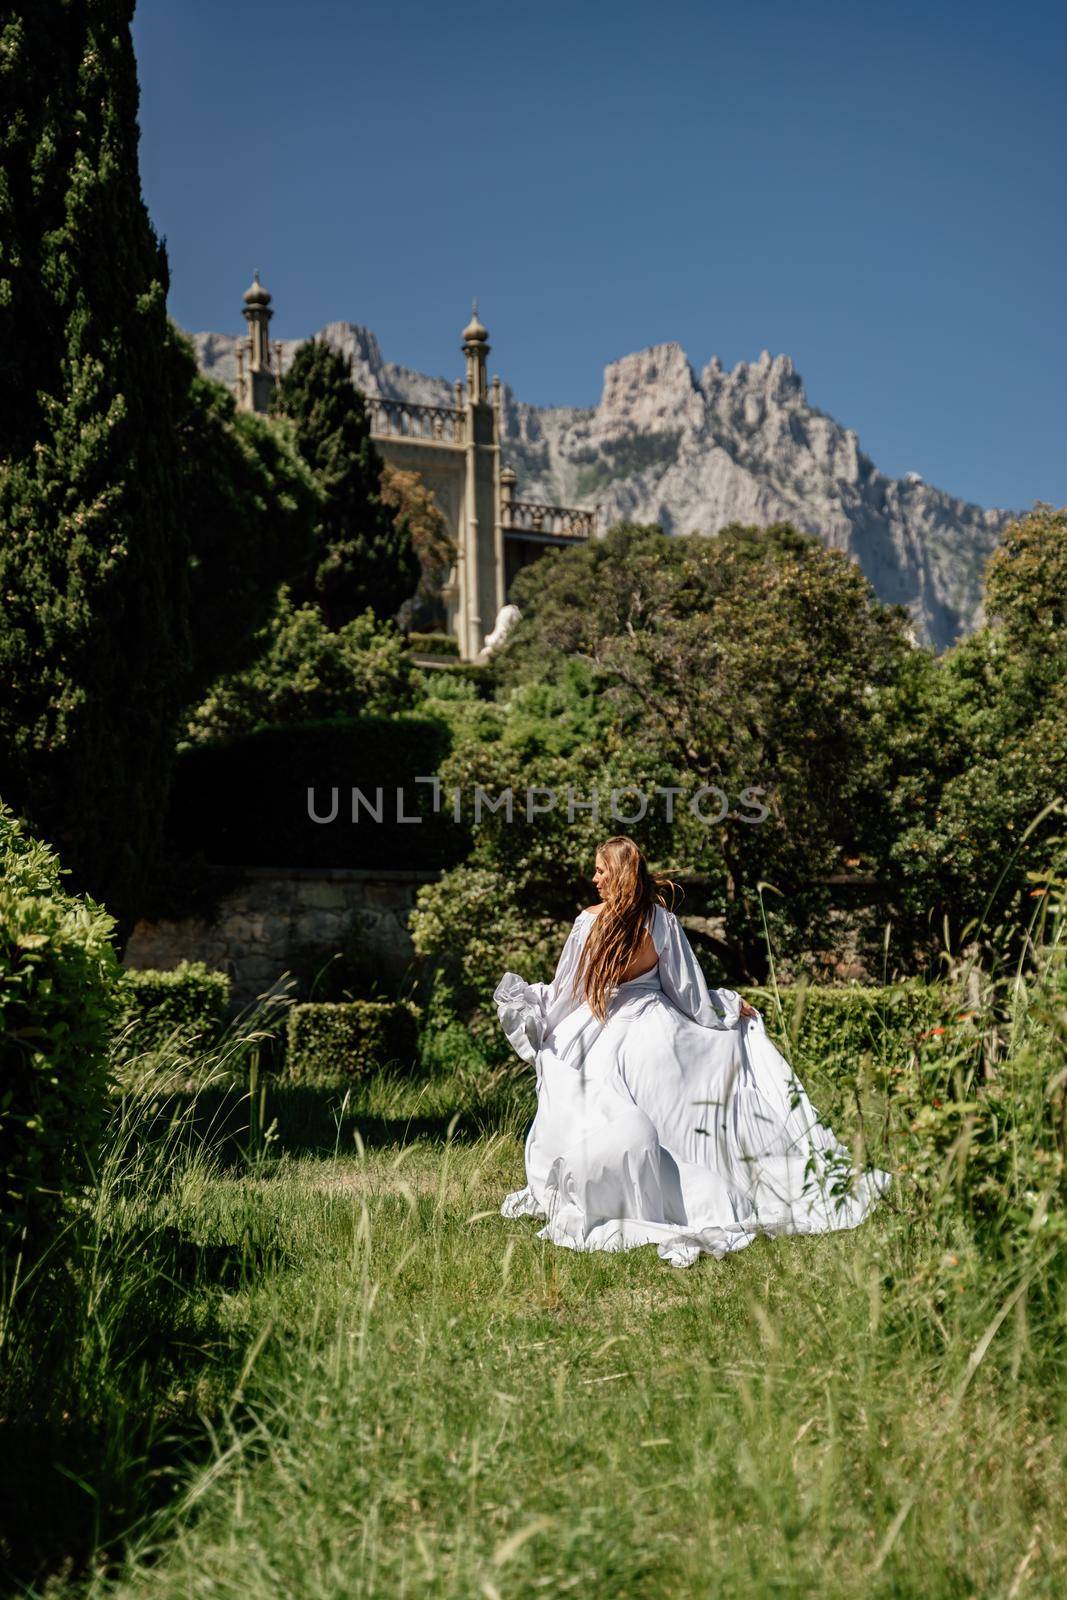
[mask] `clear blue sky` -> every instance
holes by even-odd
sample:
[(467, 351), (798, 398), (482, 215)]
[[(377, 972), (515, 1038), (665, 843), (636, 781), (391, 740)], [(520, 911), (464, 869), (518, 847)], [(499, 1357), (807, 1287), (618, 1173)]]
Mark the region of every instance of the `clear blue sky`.
[(335, 318), (368, 324), (388, 359), (451, 378), (460, 375), (459, 337), (474, 294), (494, 345), (490, 363), (523, 399), (542, 404), (595, 404), (606, 362), (655, 342), (680, 341), (698, 372), (714, 352), (729, 366), (768, 350), (792, 355), (814, 404), (858, 431), (862, 448), (890, 475), (915, 470), (940, 487), (990, 506), (1067, 501), (1067, 9), (1061, 3), (730, 0), (543, 0), (537, 5), (316, 0), (140, 0), (133, 29), (140, 66), (143, 188), (154, 223), (167, 242), (172, 271), (171, 312), (187, 330), (238, 331), (241, 295), (255, 266), (275, 296), (274, 336), (304, 337)]

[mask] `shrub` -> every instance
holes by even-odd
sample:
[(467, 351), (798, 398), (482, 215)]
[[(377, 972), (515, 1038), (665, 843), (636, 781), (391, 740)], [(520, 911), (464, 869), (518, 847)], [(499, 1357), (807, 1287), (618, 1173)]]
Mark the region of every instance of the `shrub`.
[(498, 1026), (491, 998), (504, 970), (514, 970), (530, 981), (549, 981), (571, 926), (550, 915), (534, 915), (521, 905), (515, 884), (487, 868), (464, 864), (418, 890), (415, 908), (409, 919), (415, 953), (448, 989), (456, 1015), (493, 1054), (505, 1060), (511, 1051)]
[(319, 608), (310, 602), (296, 607), (287, 586), (281, 587), (272, 616), (256, 636), (254, 659), (244, 668), (218, 680), (187, 720), (185, 734), (191, 744), (211, 744), (263, 726), (279, 726), (337, 716), (350, 716), (356, 707), (362, 715), (387, 715), (410, 708), (414, 700), (413, 669), (400, 634), (392, 624), (379, 623), (370, 609), (335, 630), (329, 628)]
[[(179, 759), (168, 824), (173, 846), (180, 855), (202, 851), (210, 862), (238, 866), (429, 868), (446, 864), (463, 853), (467, 837), (445, 806), (435, 815), (431, 785), (415, 783), (415, 778), (435, 775), (449, 745), (448, 728), (435, 718), (369, 716), (331, 719), (262, 728), (216, 745), (184, 750)], [(382, 821), (377, 823), (362, 806), (356, 824), (351, 821), (352, 789), (358, 789), (374, 805), (380, 792)], [(333, 789), (337, 794), (337, 814), (332, 822), (315, 822), (308, 814), (308, 790), (313, 788), (319, 816), (330, 816)], [(422, 822), (397, 821), (397, 790), (402, 788), (405, 818), (420, 817)]]
[(769, 1031), (777, 1035), (797, 1075), (803, 1080), (806, 1073), (814, 1071), (834, 1082), (854, 1080), (860, 1059), (867, 1057), (886, 1078), (909, 1061), (922, 1035), (939, 1020), (944, 1003), (940, 986), (906, 981), (895, 985), (834, 987), (800, 985), (779, 987), (783, 1015), (779, 1022), (772, 992), (764, 988), (745, 988), (744, 997), (761, 1011)]
[(414, 1066), (418, 1053), (418, 1008), (410, 1001), (387, 1002), (353, 1001), (338, 1003), (304, 1003), (291, 1007), (288, 1025), (287, 1074), (291, 1081), (324, 1086), (338, 1086), (368, 1077), (385, 1066), (398, 1065), (407, 1072)]
[(410, 650), (416, 654), (458, 658), (458, 641), (454, 635), (442, 633), (432, 633), (412, 632), (407, 635), (407, 643)]
[(456, 686), (462, 686), (458, 693), (481, 702), (493, 701), (497, 682), (493, 663), (463, 661), (452, 655), (421, 648), (415, 653), (424, 658), (434, 658), (435, 665), (415, 668), (421, 675), (422, 691), (425, 698), (456, 697)]
[(0, 802), (0, 1167), (5, 1175), (0, 1197), (0, 1242), (7, 1247), (24, 1232), (33, 1245), (54, 1225), (65, 1200), (85, 1179), (108, 1113), (107, 1049), (118, 1010), (121, 972), (111, 938), (115, 920), (92, 898), (71, 896), (59, 881), (63, 872), (53, 851), (28, 835), (10, 810)]
[(124, 1022), (129, 1029), (128, 1044), (138, 1051), (154, 1049), (167, 1039), (176, 1038), (187, 1044), (197, 1040), (206, 1048), (217, 1041), (224, 1027), (230, 1002), (231, 982), (227, 974), (209, 969), (204, 963), (183, 961), (173, 970), (129, 970), (124, 974), (123, 993), (125, 1004)]

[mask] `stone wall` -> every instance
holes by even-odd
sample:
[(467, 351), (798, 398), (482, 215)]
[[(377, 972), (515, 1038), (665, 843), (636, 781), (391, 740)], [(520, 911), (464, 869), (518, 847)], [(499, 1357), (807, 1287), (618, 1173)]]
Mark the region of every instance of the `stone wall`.
[(245, 868), (240, 884), (221, 898), (217, 920), (211, 923), (195, 918), (137, 922), (124, 956), (126, 966), (136, 969), (172, 969), (184, 959), (200, 961), (231, 976), (235, 1008), (246, 1005), (288, 970), (297, 953), (308, 946), (328, 958), (351, 930), (357, 931), (362, 948), (381, 961), (383, 972), (398, 976), (414, 956), (407, 924), (419, 885), (436, 880), (433, 871)]

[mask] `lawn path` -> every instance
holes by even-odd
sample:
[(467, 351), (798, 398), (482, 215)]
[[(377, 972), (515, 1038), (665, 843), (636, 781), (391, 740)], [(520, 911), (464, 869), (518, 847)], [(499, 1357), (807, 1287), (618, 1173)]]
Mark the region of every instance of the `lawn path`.
[[(285, 1158), (257, 1174), (213, 1179), (211, 1203), (272, 1226), (285, 1258), (274, 1273), (229, 1295), (224, 1315), (249, 1346), (251, 1362), (211, 1467), (198, 1475), (156, 1549), (144, 1551), (107, 1595), (375, 1600), (420, 1596), (497, 1600), (572, 1594), (587, 1600), (823, 1596), (1057, 1595), (1043, 1527), (1064, 1522), (1063, 1432), (1047, 1429), (1018, 1389), (1008, 1398), (980, 1373), (964, 1411), (946, 1435), (941, 1416), (956, 1370), (931, 1339), (925, 1349), (883, 1285), (900, 1267), (899, 1220), (886, 1210), (853, 1234), (759, 1242), (735, 1258), (678, 1272), (649, 1250), (585, 1257), (541, 1243), (534, 1223), (501, 1220), (499, 1200), (521, 1177), (521, 1143), (507, 1134), (465, 1144), (426, 1142), (328, 1158)], [(891, 1558), (872, 1575), (877, 1546), (917, 1480), (923, 1487)]]

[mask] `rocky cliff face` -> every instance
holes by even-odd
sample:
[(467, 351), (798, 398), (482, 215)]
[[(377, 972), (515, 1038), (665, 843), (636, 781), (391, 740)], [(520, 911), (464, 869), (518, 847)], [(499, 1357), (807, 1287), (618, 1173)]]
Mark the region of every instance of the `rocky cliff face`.
[[(519, 476), (519, 497), (569, 505), (599, 505), (602, 530), (622, 519), (660, 523), (667, 532), (712, 534), (733, 521), (760, 525), (785, 519), (855, 557), (881, 600), (906, 605), (918, 637), (941, 648), (979, 624), (982, 568), (1013, 513), (963, 503), (911, 474), (901, 481), (884, 477), (860, 450), (857, 435), (810, 405), (788, 355), (768, 355), (725, 372), (717, 357), (696, 377), (681, 346), (667, 343), (626, 356), (605, 369), (602, 398), (595, 409), (535, 407), (518, 401), (506, 385), (503, 392), (505, 449)], [(318, 334), (352, 357), (355, 383), (367, 394), (431, 404), (454, 404), (453, 384), (384, 361), (373, 333), (351, 323), (331, 323)], [(229, 384), (236, 378), (236, 335), (200, 334), (193, 337), (202, 371)], [(290, 361), (299, 341), (283, 343), (283, 369)]]

